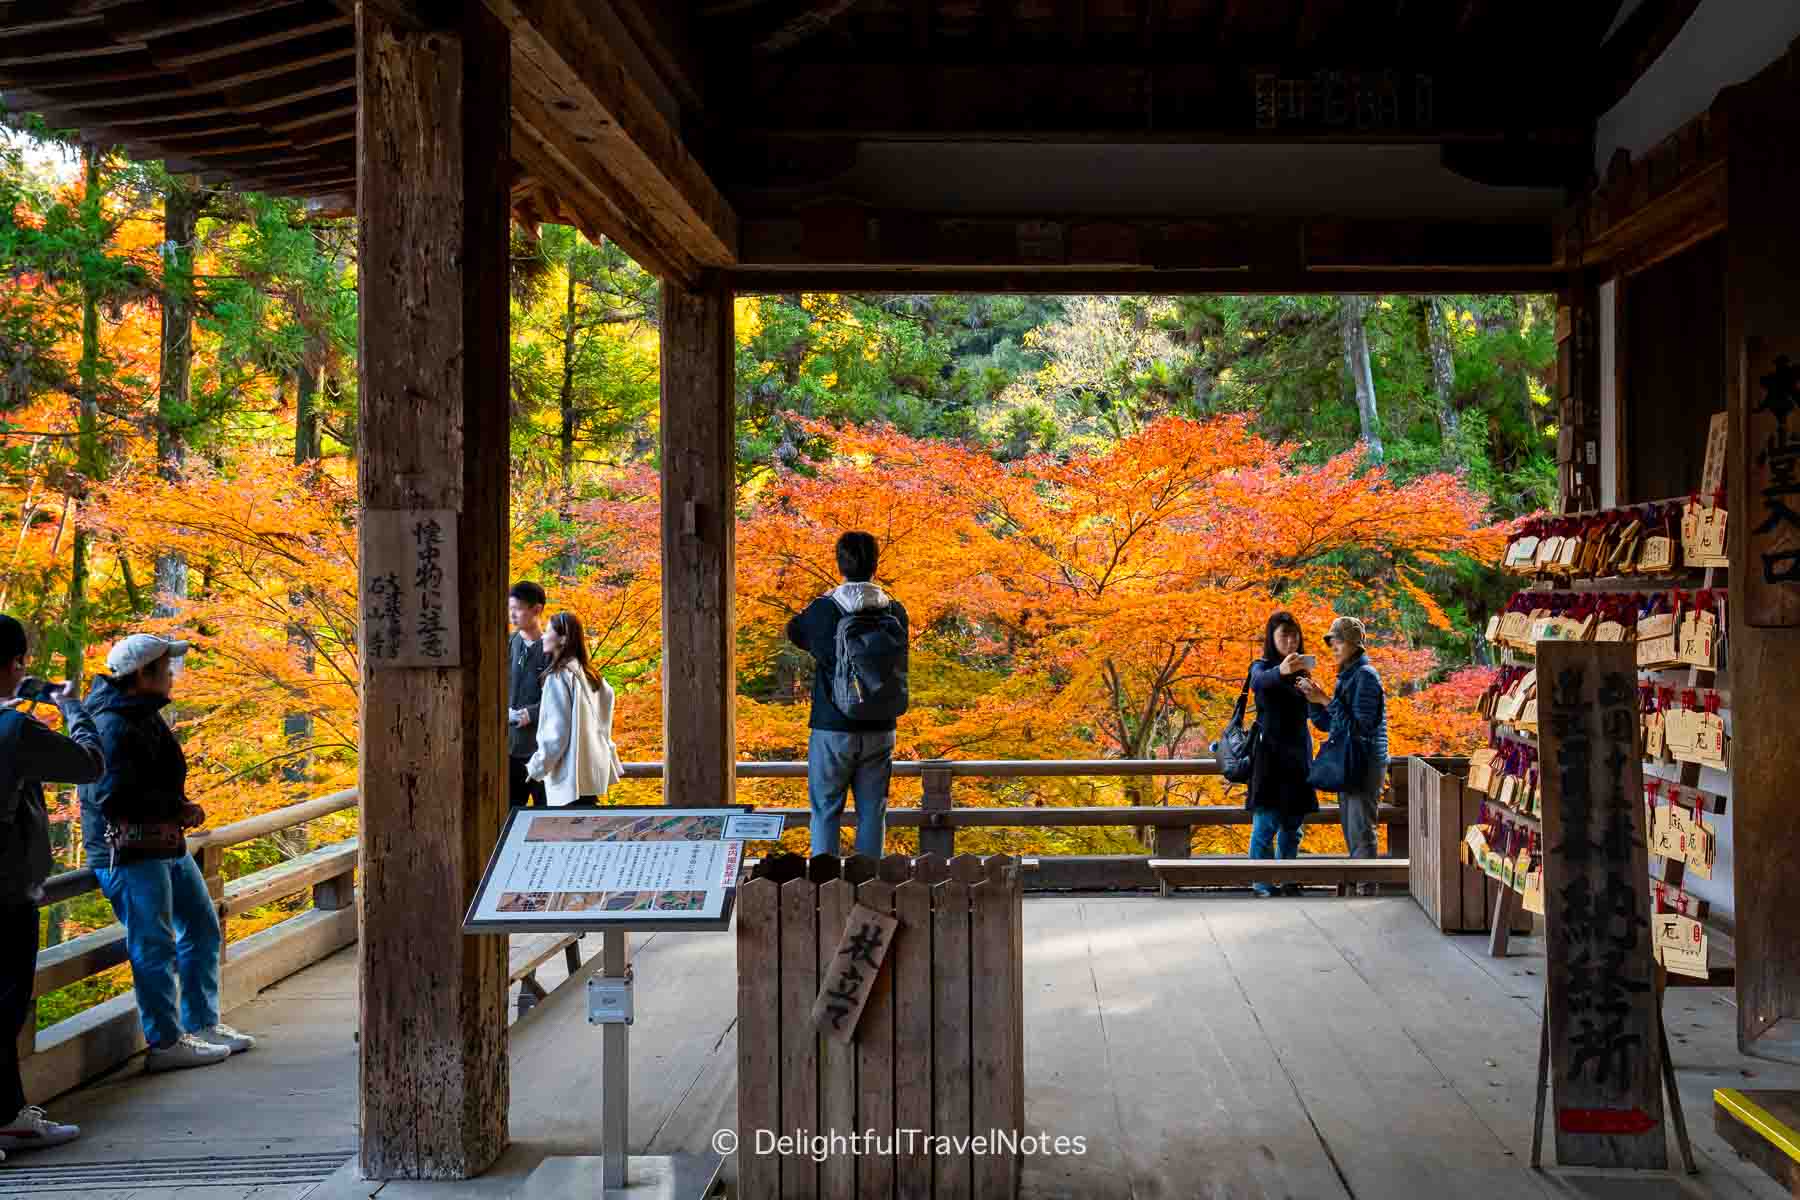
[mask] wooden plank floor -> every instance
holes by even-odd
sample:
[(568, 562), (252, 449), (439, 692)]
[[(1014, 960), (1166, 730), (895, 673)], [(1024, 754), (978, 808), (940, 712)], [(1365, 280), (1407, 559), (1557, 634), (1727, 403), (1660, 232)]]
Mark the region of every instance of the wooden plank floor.
[[(1528, 1170), (1541, 969), (1536, 939), (1514, 938), (1515, 958), (1487, 960), (1484, 937), (1443, 938), (1406, 898), (1257, 900), (1238, 896), (1032, 898), (1024, 905), (1027, 1130), (1083, 1137), (1085, 1155), (1028, 1159), (1022, 1172), (1027, 1200), (1452, 1197), (1456, 1200), (1687, 1196), (1774, 1197), (1784, 1194), (1711, 1133), (1712, 1087), (1800, 1087), (1800, 1070), (1737, 1055), (1729, 993), (1702, 989), (1671, 992), (1666, 1007), (1689, 1123), (1704, 1171), (1696, 1180)], [(354, 985), (345, 954), (273, 989), (232, 1019), (279, 1036), (238, 1064), (172, 1077), (127, 1076), (60, 1101), (53, 1111), (88, 1124), (94, 1135), (73, 1147), (0, 1164), (0, 1196), (13, 1164), (170, 1155), (249, 1154), (267, 1145), (298, 1152), (347, 1152), (355, 1114)], [(735, 1122), (735, 949), (729, 935), (662, 934), (634, 939), (638, 1019), (632, 1030), (632, 1141), (637, 1154), (701, 1149)], [(203, 1200), (249, 1197), (508, 1197), (547, 1154), (598, 1153), (598, 1033), (586, 1024), (580, 978), (513, 1027), (512, 1145), (493, 1172), (468, 1184), (363, 1183), (346, 1167), (321, 1184), (181, 1190)], [(176, 1193), (158, 1186), (84, 1192), (111, 1200), (158, 1200)]]

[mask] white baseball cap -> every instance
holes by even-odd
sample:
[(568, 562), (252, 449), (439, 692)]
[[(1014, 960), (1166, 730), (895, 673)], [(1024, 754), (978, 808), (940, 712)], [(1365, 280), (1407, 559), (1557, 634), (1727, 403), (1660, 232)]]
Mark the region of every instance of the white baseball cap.
[(177, 658), (184, 656), (189, 650), (189, 642), (165, 638), (154, 634), (140, 633), (127, 636), (115, 644), (109, 651), (106, 662), (109, 674), (116, 677), (127, 675), (166, 655)]

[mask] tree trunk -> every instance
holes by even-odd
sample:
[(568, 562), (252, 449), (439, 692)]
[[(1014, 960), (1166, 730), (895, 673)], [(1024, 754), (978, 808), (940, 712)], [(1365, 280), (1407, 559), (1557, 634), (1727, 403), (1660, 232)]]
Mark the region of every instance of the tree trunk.
[(296, 404), (294, 458), (295, 465), (302, 466), (316, 461), (321, 456), (321, 440), (318, 407), (319, 373), (309, 360), (304, 359), (296, 373)]
[(560, 431), (560, 484), (559, 519), (569, 538), (562, 559), (560, 574), (566, 579), (573, 577), (579, 565), (579, 551), (573, 532), (573, 507), (576, 416), (574, 390), (576, 323), (576, 270), (578, 241), (572, 236), (567, 264), (568, 278), (565, 300), (562, 376), (559, 397)]
[(1460, 415), (1454, 401), (1455, 379), (1455, 364), (1444, 311), (1444, 302), (1441, 297), (1429, 296), (1421, 299), (1421, 303), (1432, 365), (1433, 381), (1441, 433), (1447, 457), (1453, 461), (1459, 458)]
[[(82, 350), (79, 368), (77, 463), (77, 487), (83, 495), (99, 474), (98, 406), (99, 344), (97, 283), (84, 273), (82, 280)], [(82, 679), (87, 636), (88, 537), (77, 519), (74, 525), (69, 593), (68, 638), (65, 661), (67, 678), (78, 690)], [(101, 219), (101, 155), (98, 147), (91, 144), (84, 149), (84, 194), (81, 219), (90, 234), (98, 230)], [(81, 495), (73, 506), (77, 517)]]
[[(186, 452), (184, 431), (190, 418), (193, 310), (193, 261), (200, 202), (197, 180), (190, 177), (172, 177), (164, 204), (163, 278), (157, 436), (158, 473), (167, 482), (179, 479)], [(187, 594), (188, 570), (185, 554), (165, 549), (156, 556), (154, 571), (154, 616), (171, 617)]]
[[(303, 467), (317, 463), (322, 451), (318, 408), (319, 374), (315, 364), (323, 335), (315, 335), (296, 373), (296, 413), (294, 451), (294, 465)], [(315, 669), (315, 659), (304, 620), (307, 595), (303, 590), (289, 594), (290, 610), (293, 616), (287, 628), (289, 648), (301, 661), (308, 675)], [(314, 734), (314, 720), (306, 710), (291, 710), (284, 715), (283, 724), (285, 739), (290, 750), (309, 746)], [(303, 825), (278, 834), (274, 839), (283, 852), (292, 857), (305, 853), (309, 847), (309, 838)], [(291, 783), (304, 783), (311, 779), (312, 758), (310, 754), (302, 754), (285, 760), (282, 769), (283, 781)]]
[(1345, 296), (1341, 308), (1345, 366), (1353, 389), (1361, 427), (1361, 440), (1366, 444), (1369, 462), (1379, 464), (1384, 458), (1366, 328), (1366, 316), (1371, 302), (1367, 296)]

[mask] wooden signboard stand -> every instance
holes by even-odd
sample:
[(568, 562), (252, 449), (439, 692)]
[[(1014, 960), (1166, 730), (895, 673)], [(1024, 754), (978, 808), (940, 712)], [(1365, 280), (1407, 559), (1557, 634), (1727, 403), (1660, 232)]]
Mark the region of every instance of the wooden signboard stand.
[(1532, 1166), (1540, 1166), (1546, 1085), (1553, 1091), (1559, 1165), (1667, 1169), (1668, 1159), (1663, 1120), (1665, 1094), (1687, 1170), (1695, 1171), (1661, 1013), (1661, 993), (1652, 950), (1635, 653), (1623, 643), (1549, 642), (1539, 645), (1546, 947), (1546, 993), (1541, 1034)]

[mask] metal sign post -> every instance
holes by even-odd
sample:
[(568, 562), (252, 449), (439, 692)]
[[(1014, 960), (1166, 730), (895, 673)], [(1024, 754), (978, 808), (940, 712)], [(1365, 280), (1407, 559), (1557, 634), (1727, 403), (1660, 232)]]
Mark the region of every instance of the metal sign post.
[(602, 1077), (601, 1098), (601, 1154), (597, 1156), (563, 1156), (547, 1158), (532, 1172), (518, 1196), (523, 1200), (561, 1200), (575, 1195), (606, 1200), (703, 1200), (715, 1189), (723, 1160), (715, 1151), (666, 1155), (633, 1155), (629, 1153), (629, 1029), (634, 1020), (633, 990), (634, 972), (628, 961), (628, 931), (603, 930), (600, 971), (588, 980), (589, 1023), (601, 1026)]
[(585, 980), (589, 1024), (601, 1026), (601, 1131), (599, 1155), (548, 1157), (532, 1172), (517, 1195), (523, 1200), (562, 1200), (574, 1196), (605, 1200), (702, 1200), (715, 1189), (723, 1163), (716, 1151), (653, 1156), (629, 1154), (629, 1029), (634, 1020), (634, 970), (628, 959), (629, 933), (729, 930), (744, 842), (778, 837), (784, 820), (779, 814), (753, 814), (746, 805), (683, 810), (661, 806), (569, 805), (554, 810), (512, 810), (464, 919), (465, 933), (484, 935), (553, 931), (598, 932), (602, 939), (596, 970)]

